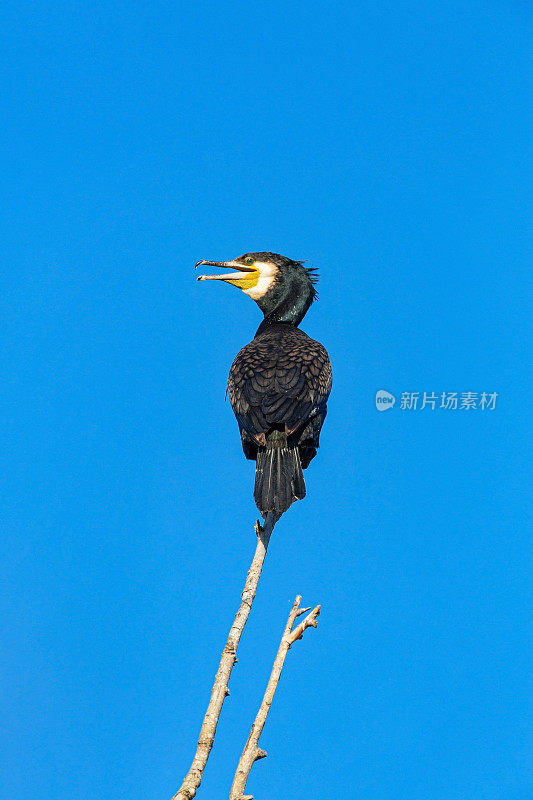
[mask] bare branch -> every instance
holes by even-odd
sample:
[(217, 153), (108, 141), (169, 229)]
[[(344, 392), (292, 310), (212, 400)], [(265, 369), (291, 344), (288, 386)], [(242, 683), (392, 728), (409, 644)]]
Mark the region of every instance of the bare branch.
[(249, 736), (238, 764), (230, 794), (230, 800), (253, 800), (253, 796), (244, 794), (251, 769), (255, 761), (265, 757), (268, 754), (257, 745), (265, 724), (281, 674), (287, 653), (292, 643), (302, 637), (303, 632), (309, 627), (317, 627), (317, 618), (320, 612), (320, 606), (316, 607), (293, 631), (293, 625), (297, 617), (310, 609), (300, 609), (301, 596), (297, 596), (288, 618), (261, 705), (253, 723)]
[(229, 693), (228, 684), (233, 666), (237, 661), (236, 654), (241, 635), (249, 615), (256, 592), (274, 523), (273, 515), (270, 511), (263, 527), (257, 522), (255, 528), (258, 539), (257, 546), (241, 597), (241, 602), (229, 634), (227, 642), (222, 654), (208, 706), (201, 729), (196, 752), (190, 769), (177, 793), (173, 796), (172, 800), (192, 800), (195, 796), (202, 779), (203, 774), (213, 743), (217, 725), (225, 698)]

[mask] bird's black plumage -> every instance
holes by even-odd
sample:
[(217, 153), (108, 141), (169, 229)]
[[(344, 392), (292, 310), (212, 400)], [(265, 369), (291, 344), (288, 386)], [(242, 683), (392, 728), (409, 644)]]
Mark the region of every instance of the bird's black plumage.
[(257, 277), (257, 285), (243, 290), (255, 299), (265, 316), (253, 340), (239, 351), (231, 367), (228, 380), (228, 395), (239, 426), (245, 456), (257, 462), (254, 496), (263, 517), (271, 510), (276, 520), (295, 500), (305, 497), (305, 484), (302, 471), (316, 455), (320, 433), (326, 414), (332, 379), (331, 365), (326, 348), (299, 329), (298, 325), (316, 296), (315, 287), (316, 275), (300, 263), (272, 253), (249, 253), (231, 262), (217, 262), (224, 266), (239, 267), (253, 264), (260, 276), (252, 277), (248, 268), (244, 278), (232, 278), (232, 284), (247, 286)]

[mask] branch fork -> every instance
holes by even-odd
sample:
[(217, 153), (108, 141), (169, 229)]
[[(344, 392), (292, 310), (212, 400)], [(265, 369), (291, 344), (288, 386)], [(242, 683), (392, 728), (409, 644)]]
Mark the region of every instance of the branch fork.
[[(224, 699), (230, 694), (228, 684), (233, 667), (237, 662), (237, 648), (254, 600), (268, 546), (274, 526), (273, 514), (269, 513), (263, 527), (258, 521), (254, 527), (258, 539), (256, 549), (241, 596), (241, 601), (222, 654), (207, 710), (203, 721), (193, 762), (180, 788), (171, 800), (193, 800), (200, 785), (213, 742)], [(253, 800), (253, 796), (244, 794), (248, 777), (254, 762), (266, 758), (267, 754), (258, 744), (281, 674), (287, 653), (293, 643), (302, 637), (307, 628), (316, 627), (321, 606), (300, 608), (301, 596), (297, 595), (288, 617), (264, 696), (239, 762), (230, 793), (230, 800)], [(295, 621), (304, 614), (308, 615), (294, 628)]]
[[(312, 611), (291, 633), (289, 637), (289, 644), (293, 643), (297, 640), (302, 638), (304, 631), (309, 627), (317, 628), (318, 623), (317, 619), (321, 611), (321, 606), (317, 605)], [(310, 609), (304, 609), (302, 613)]]

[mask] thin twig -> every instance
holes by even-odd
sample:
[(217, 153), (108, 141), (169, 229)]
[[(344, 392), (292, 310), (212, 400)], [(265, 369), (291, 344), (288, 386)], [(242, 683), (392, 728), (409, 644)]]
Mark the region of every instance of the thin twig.
[(241, 597), (241, 602), (229, 634), (227, 642), (222, 654), (208, 706), (201, 729), (196, 752), (190, 769), (177, 793), (173, 796), (172, 800), (190, 800), (194, 798), (202, 780), (203, 772), (211, 750), (224, 699), (229, 694), (228, 685), (232, 669), (237, 660), (236, 655), (240, 638), (249, 615), (256, 592), (274, 523), (273, 515), (270, 511), (262, 528), (257, 522), (255, 528), (258, 539), (257, 546)]
[(317, 606), (293, 631), (293, 624), (298, 616), (309, 609), (299, 610), (301, 597), (297, 596), (289, 615), (262, 702), (254, 721), (247, 741), (237, 767), (230, 793), (230, 800), (253, 800), (253, 796), (244, 794), (248, 778), (253, 764), (260, 759), (266, 757), (267, 753), (258, 746), (259, 740), (279, 681), (286, 656), (292, 643), (302, 637), (303, 632), (309, 627), (317, 627), (317, 618), (320, 613), (321, 606)]

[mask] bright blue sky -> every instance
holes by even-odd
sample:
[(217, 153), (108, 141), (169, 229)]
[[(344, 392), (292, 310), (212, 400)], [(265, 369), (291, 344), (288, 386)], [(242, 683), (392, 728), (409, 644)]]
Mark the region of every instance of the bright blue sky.
[[(531, 412), (525, 349), (531, 327), (525, 307), (532, 259), (527, 234), (531, 11), (524, 2), (268, 3), (35, 3), (5, 2), (1, 11), (3, 250), (1, 390), (2, 624), (2, 795), (20, 800), (164, 800), (172, 795), (189, 765), (219, 657), (254, 547), (253, 466), (242, 457), (236, 425), (224, 395), (228, 366), (261, 320), (257, 307), (231, 286), (196, 283), (192, 265), (200, 258), (223, 259), (251, 250), (272, 250), (309, 261), (321, 271), (320, 297), (302, 327), (328, 347), (334, 367), (334, 389), (319, 455), (307, 473), (308, 494), (278, 524), (199, 798), (225, 797), (265, 683), (292, 598), (300, 592), (306, 605), (323, 604), (321, 623), (291, 650), (262, 742), (270, 757), (255, 766), (248, 787), (255, 797), (326, 798), (391, 800), (527, 800), (533, 791), (527, 772), (527, 449)], [(381, 387), (390, 391), (498, 391), (495, 411), (375, 411), (374, 394)]]

